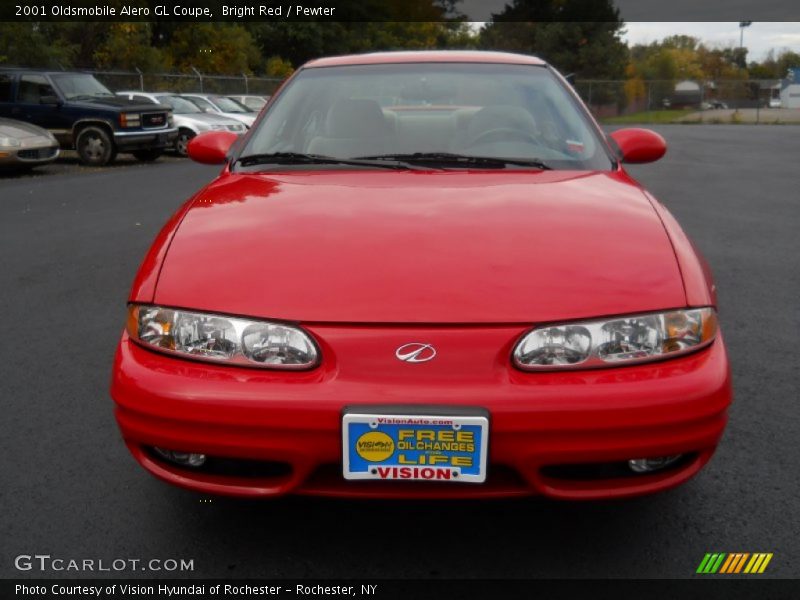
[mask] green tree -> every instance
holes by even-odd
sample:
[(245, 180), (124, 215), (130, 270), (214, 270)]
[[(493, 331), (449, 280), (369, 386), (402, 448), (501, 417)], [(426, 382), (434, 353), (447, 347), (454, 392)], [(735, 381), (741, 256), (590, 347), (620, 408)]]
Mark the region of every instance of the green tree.
[(624, 25), (612, 0), (515, 0), (500, 13), (492, 15), (493, 20), (480, 31), (480, 46), (487, 49), (497, 49), (537, 55), (552, 64), (564, 73), (573, 73), (580, 78), (611, 79), (623, 79), (628, 56), (626, 45), (620, 38)]
[(139, 69), (146, 72), (168, 71), (171, 67), (171, 61), (161, 49), (152, 45), (152, 36), (151, 25), (146, 22), (119, 22), (109, 24), (106, 37), (93, 55), (94, 66), (99, 69), (113, 69), (130, 70)]
[(293, 73), (294, 69), (289, 61), (278, 56), (274, 56), (267, 59), (265, 66), (265, 74), (270, 77), (278, 77), (285, 78), (289, 76)]
[(467, 48), (477, 46), (477, 37), (466, 23), (456, 22), (410, 21), (399, 20), (382, 22), (371, 21), (355, 22), (293, 22), (285, 23), (263, 22), (248, 22), (247, 26), (264, 56), (280, 56), (288, 60), (296, 67), (307, 61), (322, 56), (373, 51), (405, 49)]
[(67, 68), (72, 66), (78, 53), (78, 46), (70, 42), (59, 35), (51, 35), (54, 29), (53, 24), (47, 24), (31, 22), (0, 22), (0, 64), (29, 67), (58, 68), (62, 67)]
[(262, 61), (260, 52), (249, 31), (241, 25), (225, 23), (185, 23), (172, 31), (167, 49), (174, 67), (182, 71), (188, 71), (193, 67), (204, 73), (211, 74), (234, 74), (245, 73), (250, 74), (258, 70)]

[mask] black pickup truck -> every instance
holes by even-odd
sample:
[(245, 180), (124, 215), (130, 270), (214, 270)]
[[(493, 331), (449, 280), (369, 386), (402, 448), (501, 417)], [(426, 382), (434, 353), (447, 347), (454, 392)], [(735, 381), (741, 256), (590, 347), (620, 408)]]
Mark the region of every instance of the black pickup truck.
[(157, 159), (165, 150), (173, 145), (179, 131), (172, 123), (172, 113), (169, 107), (156, 104), (135, 104), (112, 93), (89, 73), (0, 68), (0, 116), (29, 122), (49, 130), (58, 140), (62, 148), (76, 150), (82, 163), (92, 165), (104, 165), (113, 161), (118, 153), (132, 153), (138, 160), (149, 161)]

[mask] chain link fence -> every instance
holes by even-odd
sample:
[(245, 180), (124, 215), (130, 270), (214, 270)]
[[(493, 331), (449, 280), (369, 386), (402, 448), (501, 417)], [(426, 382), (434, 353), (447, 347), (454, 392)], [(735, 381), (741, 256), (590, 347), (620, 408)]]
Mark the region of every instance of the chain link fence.
[[(699, 81), (647, 80), (631, 79), (627, 80), (578, 80), (573, 84), (596, 118), (607, 122), (632, 123), (783, 123), (800, 122), (800, 110), (778, 110), (781, 80), (731, 80)], [(272, 95), (284, 80), (276, 78), (241, 75), (206, 75), (196, 70), (192, 73), (148, 73), (124, 71), (89, 71), (113, 91), (136, 90), (153, 92), (202, 93)]]
[(713, 122), (773, 122), (780, 116), (795, 117), (800, 115), (776, 112), (780, 105), (781, 80), (730, 80), (700, 81), (646, 80), (633, 79), (629, 80), (580, 80), (575, 82), (575, 88), (597, 119), (606, 121), (655, 123), (676, 122), (690, 123)]
[(282, 82), (282, 78), (256, 77), (243, 74), (239, 76), (229, 75), (207, 75), (196, 71), (192, 73), (149, 73), (122, 71), (90, 71), (92, 74), (112, 91), (122, 91), (133, 90), (153, 92), (200, 93), (239, 95), (245, 94), (262, 95), (272, 95)]

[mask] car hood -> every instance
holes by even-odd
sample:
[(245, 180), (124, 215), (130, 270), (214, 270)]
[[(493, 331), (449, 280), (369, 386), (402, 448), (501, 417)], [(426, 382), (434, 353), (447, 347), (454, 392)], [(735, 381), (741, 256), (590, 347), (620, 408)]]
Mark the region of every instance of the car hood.
[(20, 140), (26, 140), (30, 138), (41, 138), (50, 140), (47, 131), (35, 125), (20, 121), (10, 119), (0, 118), (0, 137), (8, 137)]
[(173, 237), (158, 279), (154, 302), (165, 305), (305, 322), (439, 323), (529, 323), (648, 311), (686, 305), (682, 280), (671, 243), (656, 212), (642, 191), (622, 173), (413, 171), (403, 172), (338, 170), (274, 175), (243, 174), (223, 175), (196, 197)]
[(116, 110), (121, 109), (132, 112), (162, 112), (172, 110), (167, 106), (151, 103), (146, 104), (133, 102), (123, 97), (117, 96), (100, 96), (92, 98), (84, 98), (71, 100), (69, 101), (72, 106), (90, 108), (107, 108)]
[(233, 119), (241, 122), (250, 127), (252, 126), (256, 118), (256, 114), (246, 113), (232, 113), (224, 112), (219, 114), (227, 118)]
[(211, 125), (227, 125), (241, 124), (240, 121), (226, 117), (222, 115), (209, 113), (181, 113), (173, 115), (175, 119), (184, 121), (188, 123)]

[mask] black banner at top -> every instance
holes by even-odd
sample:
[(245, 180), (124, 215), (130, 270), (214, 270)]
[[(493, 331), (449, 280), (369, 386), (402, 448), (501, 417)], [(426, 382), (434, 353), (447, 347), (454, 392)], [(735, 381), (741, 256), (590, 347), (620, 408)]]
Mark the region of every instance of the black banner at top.
[(800, 3), (796, 0), (623, 0), (227, 0), (3, 0), (0, 4), (0, 21), (188, 21), (192, 22), (237, 21), (345, 22), (438, 21), (454, 20), (478, 22), (493, 20), (522, 21), (593, 21), (612, 20), (611, 14), (617, 13), (624, 21), (800, 21)]

